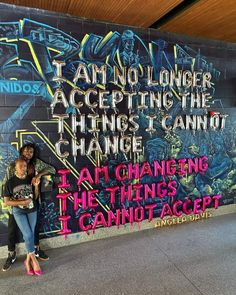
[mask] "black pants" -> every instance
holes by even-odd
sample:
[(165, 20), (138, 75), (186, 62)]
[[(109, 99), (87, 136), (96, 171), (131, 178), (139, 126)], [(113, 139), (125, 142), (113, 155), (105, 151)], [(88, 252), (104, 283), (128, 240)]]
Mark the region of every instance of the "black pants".
[[(8, 226), (8, 251), (15, 251), (16, 242), (17, 244), (19, 241), (19, 237), (18, 232), (19, 230), (17, 224), (13, 215), (9, 213)], [(34, 240), (35, 245), (39, 245), (39, 231), (40, 229), (39, 218), (37, 218), (37, 221), (35, 229), (35, 242)]]

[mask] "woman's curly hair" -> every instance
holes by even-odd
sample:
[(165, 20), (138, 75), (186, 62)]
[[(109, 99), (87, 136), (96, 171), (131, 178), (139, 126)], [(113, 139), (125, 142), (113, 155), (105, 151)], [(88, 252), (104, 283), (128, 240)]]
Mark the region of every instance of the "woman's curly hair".
[(28, 163), (27, 166), (28, 175), (33, 176), (31, 177), (35, 176), (35, 169), (36, 161), (38, 157), (38, 151), (35, 145), (36, 144), (30, 143), (26, 143), (28, 144), (24, 144), (20, 149), (19, 154), (20, 152), (20, 157), (22, 157), (23, 153), (23, 151), (27, 148), (32, 148), (33, 150), (33, 156)]

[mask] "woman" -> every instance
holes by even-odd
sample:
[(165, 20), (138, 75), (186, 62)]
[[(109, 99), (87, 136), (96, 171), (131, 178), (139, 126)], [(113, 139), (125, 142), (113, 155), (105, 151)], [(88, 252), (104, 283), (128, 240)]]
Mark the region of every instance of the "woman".
[[(51, 174), (55, 174), (55, 168), (47, 164), (41, 160), (37, 156), (37, 150), (34, 144), (29, 143), (22, 146), (20, 150), (20, 158), (25, 160), (27, 163), (27, 171), (28, 175), (32, 177), (33, 182), (39, 180), (41, 176)], [(17, 234), (17, 226), (13, 215), (11, 210), (9, 210), (8, 229), (8, 256), (2, 270), (5, 271), (9, 270), (11, 266), (16, 260), (16, 251), (15, 251), (17, 239), (16, 240)], [(35, 230), (35, 255), (40, 259), (45, 261), (49, 259), (49, 258), (44, 251), (40, 249), (39, 244), (39, 238), (40, 220), (39, 216), (38, 216)], [(15, 171), (15, 162), (13, 162), (7, 169), (5, 178), (4, 183), (8, 180), (14, 175)], [(40, 196), (37, 200), (38, 206), (38, 215), (40, 210)]]
[(25, 267), (28, 275), (38, 275), (38, 276), (42, 274), (39, 264), (35, 256), (34, 243), (34, 234), (37, 218), (37, 214), (36, 197), (38, 197), (38, 187), (40, 182), (39, 179), (34, 181), (34, 190), (32, 184), (32, 177), (27, 174), (27, 164), (25, 160), (21, 159), (17, 159), (15, 162), (15, 175), (6, 182), (4, 196), (4, 201), (7, 206), (12, 206), (12, 210), (15, 220), (23, 235), (26, 247), (27, 252), (27, 256), (24, 262)]
[[(24, 159), (27, 163), (27, 171), (28, 175), (32, 177), (32, 182), (34, 185), (34, 182), (40, 180), (41, 177), (45, 175), (51, 174), (55, 174), (56, 172), (55, 168), (39, 159), (38, 156), (37, 150), (34, 144), (29, 143), (24, 145), (23, 145), (20, 150), (20, 158)], [(36, 256), (42, 260), (44, 261), (49, 259), (49, 257), (40, 249), (39, 244), (40, 219), (39, 217), (40, 207), (40, 195), (37, 200), (38, 210), (38, 216), (35, 231), (35, 246)]]

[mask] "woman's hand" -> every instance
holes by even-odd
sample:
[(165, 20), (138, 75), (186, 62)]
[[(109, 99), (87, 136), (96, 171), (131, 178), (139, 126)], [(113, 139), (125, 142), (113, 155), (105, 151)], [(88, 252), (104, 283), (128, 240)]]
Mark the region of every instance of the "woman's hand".
[(32, 201), (32, 199), (24, 199), (26, 200), (22, 200), (21, 203), (22, 206), (28, 206)]
[(34, 177), (33, 178), (31, 183), (35, 186), (38, 186), (40, 183), (40, 176), (36, 176)]

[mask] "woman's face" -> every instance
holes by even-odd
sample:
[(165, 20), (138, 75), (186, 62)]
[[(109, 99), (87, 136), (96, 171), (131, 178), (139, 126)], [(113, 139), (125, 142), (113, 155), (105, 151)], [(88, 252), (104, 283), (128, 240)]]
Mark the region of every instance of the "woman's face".
[(31, 160), (34, 154), (34, 148), (30, 147), (25, 147), (22, 152), (22, 157), (27, 161)]
[(19, 175), (25, 175), (27, 171), (27, 163), (24, 161), (17, 161), (15, 167), (16, 173)]

